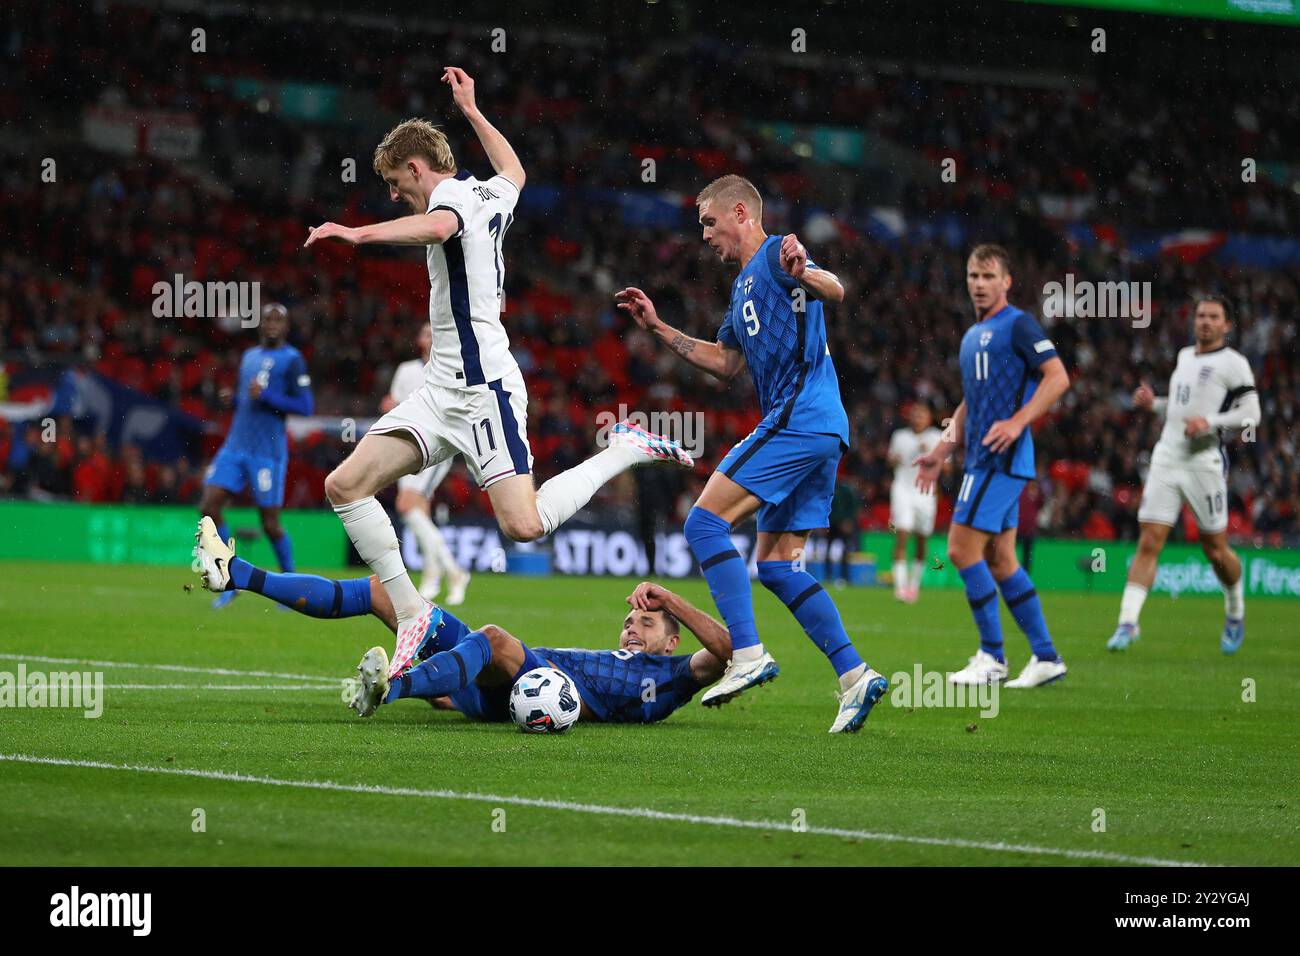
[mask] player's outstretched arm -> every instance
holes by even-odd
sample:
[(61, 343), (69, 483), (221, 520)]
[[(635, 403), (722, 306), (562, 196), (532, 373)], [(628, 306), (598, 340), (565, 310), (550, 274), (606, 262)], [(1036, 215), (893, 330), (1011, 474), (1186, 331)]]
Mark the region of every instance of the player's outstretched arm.
[(641, 289), (629, 287), (617, 293), (618, 307), (628, 313), (640, 327), (653, 334), (687, 362), (723, 380), (731, 380), (747, 366), (744, 356), (739, 350), (727, 348), (718, 342), (711, 342), (690, 337), (664, 322), (658, 317), (652, 302)]
[(527, 177), (517, 155), (506, 139), (483, 115), (478, 109), (475, 100), (473, 79), (461, 68), (447, 66), (441, 80), (451, 87), (454, 100), (475, 131), (496, 173), (510, 180), (521, 191)]
[(692, 674), (702, 687), (719, 679), (732, 655), (732, 645), (729, 633), (725, 626), (672, 591), (651, 582), (642, 582), (627, 599), (628, 603), (639, 610), (667, 610), (694, 634), (704, 649), (692, 656), (691, 665)]
[(370, 244), (418, 245), (440, 244), (458, 231), (459, 223), (455, 213), (444, 209), (424, 214), (417, 214), (359, 227), (348, 227), (329, 221), (310, 230), (304, 248), (324, 239), (335, 239), (353, 245)]

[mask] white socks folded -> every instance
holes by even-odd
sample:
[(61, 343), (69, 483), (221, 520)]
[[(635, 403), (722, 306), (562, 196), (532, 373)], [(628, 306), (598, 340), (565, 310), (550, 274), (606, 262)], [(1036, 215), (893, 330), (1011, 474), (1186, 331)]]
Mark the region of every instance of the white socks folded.
[(391, 521), (378, 501), (372, 496), (334, 507), (359, 555), (378, 577), (392, 603), (396, 615), (399, 630), (423, 611), (425, 603), (412, 583), (402, 560), (398, 543)]

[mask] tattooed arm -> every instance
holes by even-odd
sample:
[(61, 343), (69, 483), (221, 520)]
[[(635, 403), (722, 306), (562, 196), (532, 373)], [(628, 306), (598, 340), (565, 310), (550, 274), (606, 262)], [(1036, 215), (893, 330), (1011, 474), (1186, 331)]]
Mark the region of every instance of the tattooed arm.
[(724, 380), (731, 380), (746, 367), (744, 355), (739, 350), (725, 347), (720, 342), (710, 342), (688, 336), (659, 319), (652, 302), (641, 289), (629, 287), (617, 293), (618, 307), (632, 316), (639, 326), (657, 337), (679, 356), (691, 364)]

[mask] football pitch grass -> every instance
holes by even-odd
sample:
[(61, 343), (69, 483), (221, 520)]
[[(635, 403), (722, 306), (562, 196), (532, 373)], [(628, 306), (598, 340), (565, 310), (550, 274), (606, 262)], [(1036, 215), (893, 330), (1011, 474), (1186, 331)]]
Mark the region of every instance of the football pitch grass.
[[(318, 621), (280, 610), (253, 594), (216, 613), (186, 569), (0, 562), (0, 671), (101, 671), (105, 683), (103, 715), (94, 720), (73, 709), (0, 708), (0, 865), (661, 865), (1115, 865), (1151, 863), (1294, 865), (1300, 862), (1300, 651), (1295, 604), (1263, 599), (1248, 602), (1246, 644), (1234, 658), (1218, 651), (1221, 599), (1153, 596), (1145, 607), (1143, 639), (1124, 655), (1105, 652), (1119, 597), (1046, 594), (1044, 610), (1071, 672), (1054, 687), (1000, 693), (997, 716), (981, 718), (978, 707), (898, 706), (887, 696), (858, 736), (826, 734), (835, 709), (833, 674), (774, 597), (756, 587), (759, 630), (782, 667), (780, 679), (716, 711), (692, 703), (653, 727), (580, 723), (565, 736), (533, 736), (405, 701), (360, 721), (344, 706), (340, 686), (366, 648), (392, 639), (376, 620)], [(613, 648), (634, 580), (530, 578), (477, 574), (459, 615), (475, 626), (494, 622), (533, 645)], [(974, 650), (973, 626), (962, 594), (930, 590), (915, 607), (898, 604), (885, 589), (833, 591), (857, 648), (882, 673), (956, 670)], [(1003, 610), (1012, 673), (1028, 659), (1027, 645)], [(712, 613), (703, 581), (669, 584)], [(682, 650), (698, 647), (684, 631)]]

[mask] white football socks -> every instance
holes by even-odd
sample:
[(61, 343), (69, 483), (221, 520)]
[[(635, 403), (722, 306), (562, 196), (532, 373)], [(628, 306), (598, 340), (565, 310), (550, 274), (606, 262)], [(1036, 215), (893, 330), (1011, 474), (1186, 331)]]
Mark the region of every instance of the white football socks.
[(1244, 616), (1244, 572), (1233, 585), (1223, 585), (1225, 600), (1225, 616), (1233, 620), (1241, 620)]
[(389, 517), (375, 498), (371, 496), (346, 504), (334, 506), (352, 543), (360, 556), (378, 577), (390, 599), (396, 615), (399, 630), (423, 611), (425, 603), (412, 583), (402, 560), (397, 538)]
[(911, 573), (909, 579), (909, 583), (913, 590), (919, 592), (922, 581), (924, 570), (924, 564), (920, 561), (913, 561), (911, 565)]
[(645, 456), (626, 444), (608, 447), (585, 461), (545, 482), (537, 491), (536, 500), (537, 512), (545, 534), (550, 534), (586, 504), (601, 486), (619, 474), (642, 461)]
[(901, 595), (907, 589), (907, 564), (906, 560), (893, 561), (893, 580), (895, 593)]
[(752, 646), (733, 650), (733, 654), (732, 658), (733, 662), (740, 664), (751, 663), (758, 660), (764, 655), (765, 651), (763, 644), (761, 642)]
[(1119, 624), (1137, 626), (1141, 611), (1148, 594), (1148, 588), (1131, 582), (1126, 584), (1123, 593), (1119, 618)]

